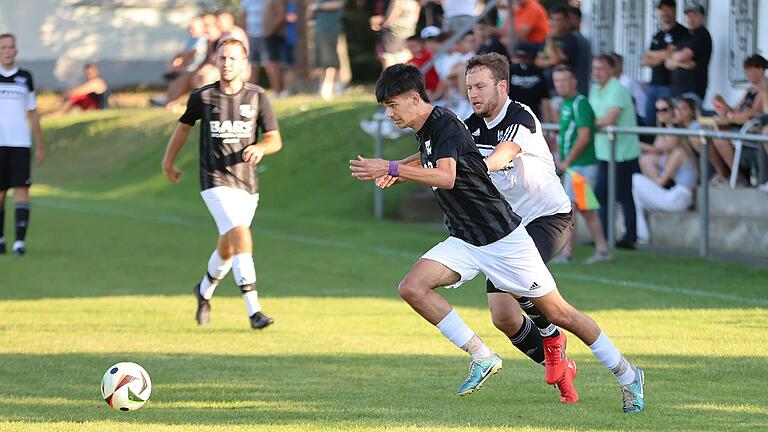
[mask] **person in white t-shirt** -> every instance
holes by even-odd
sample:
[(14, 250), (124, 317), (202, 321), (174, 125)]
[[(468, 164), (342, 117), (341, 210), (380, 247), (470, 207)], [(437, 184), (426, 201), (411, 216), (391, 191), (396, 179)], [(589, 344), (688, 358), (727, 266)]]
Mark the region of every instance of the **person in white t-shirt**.
[(30, 211), (29, 200), (31, 148), (30, 130), (27, 124), (29, 120), (36, 146), (35, 155), (35, 165), (41, 165), (45, 159), (45, 154), (39, 117), (36, 107), (35, 91), (32, 76), (28, 71), (15, 66), (15, 58), (17, 54), (16, 39), (13, 34), (0, 34), (0, 254), (4, 254), (6, 250), (4, 227), (5, 198), (9, 188), (14, 190), (16, 234), (13, 250), (16, 255), (21, 256), (27, 251), (25, 241)]

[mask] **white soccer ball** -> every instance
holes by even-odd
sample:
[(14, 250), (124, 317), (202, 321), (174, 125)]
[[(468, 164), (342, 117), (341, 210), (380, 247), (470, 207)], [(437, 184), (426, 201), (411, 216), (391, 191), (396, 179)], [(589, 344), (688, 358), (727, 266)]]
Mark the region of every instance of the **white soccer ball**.
[(151, 389), (151, 382), (148, 374), (145, 369), (136, 363), (128, 362), (120, 362), (107, 369), (102, 379), (101, 388), (102, 397), (111, 408), (122, 411), (131, 411), (139, 409), (143, 406), (150, 397)]

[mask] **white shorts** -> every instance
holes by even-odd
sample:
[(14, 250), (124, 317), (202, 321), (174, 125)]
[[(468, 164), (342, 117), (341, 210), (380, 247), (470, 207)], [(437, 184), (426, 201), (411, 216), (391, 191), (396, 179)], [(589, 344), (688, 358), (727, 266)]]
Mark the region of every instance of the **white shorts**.
[(450, 237), (432, 248), (422, 258), (439, 262), (459, 274), (461, 278), (458, 282), (445, 288), (456, 288), (465, 282), (471, 280), (481, 271), (499, 289), (519, 296), (532, 297), (540, 297), (557, 288), (555, 282), (543, 261), (533, 241), (523, 226), (519, 226), (512, 233), (493, 243), (483, 246), (475, 246), (455, 237)]
[(246, 190), (222, 186), (202, 190), (201, 195), (217, 226), (220, 235), (224, 235), (235, 227), (241, 225), (250, 227), (258, 204), (259, 194), (249, 194)]

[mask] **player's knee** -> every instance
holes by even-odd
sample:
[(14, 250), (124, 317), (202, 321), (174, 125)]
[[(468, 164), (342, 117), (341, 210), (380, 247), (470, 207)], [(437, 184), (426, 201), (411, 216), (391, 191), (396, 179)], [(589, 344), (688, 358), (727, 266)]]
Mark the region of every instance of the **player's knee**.
[(406, 301), (417, 298), (423, 293), (423, 287), (418, 282), (411, 278), (407, 277), (401, 281), (398, 287), (398, 292), (401, 297)]

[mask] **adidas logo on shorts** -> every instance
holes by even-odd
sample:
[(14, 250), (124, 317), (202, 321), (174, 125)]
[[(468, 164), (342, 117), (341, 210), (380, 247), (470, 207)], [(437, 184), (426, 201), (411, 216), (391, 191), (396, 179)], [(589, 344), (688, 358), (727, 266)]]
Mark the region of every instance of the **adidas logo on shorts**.
[(529, 289), (531, 291), (533, 291), (539, 288), (540, 288), (540, 286), (537, 282), (533, 282), (533, 283)]

